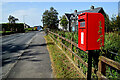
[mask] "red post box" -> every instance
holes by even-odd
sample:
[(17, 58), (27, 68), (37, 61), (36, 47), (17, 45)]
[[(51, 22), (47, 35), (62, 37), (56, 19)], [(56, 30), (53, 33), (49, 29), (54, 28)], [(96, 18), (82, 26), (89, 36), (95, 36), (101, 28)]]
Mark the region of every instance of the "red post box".
[(100, 13), (89, 13), (85, 12), (87, 13), (83, 13), (79, 15), (78, 16), (78, 48), (79, 48), (84, 51), (91, 50), (96, 50), (100, 49), (101, 46), (104, 46), (104, 21), (105, 23), (104, 18), (104, 16)]

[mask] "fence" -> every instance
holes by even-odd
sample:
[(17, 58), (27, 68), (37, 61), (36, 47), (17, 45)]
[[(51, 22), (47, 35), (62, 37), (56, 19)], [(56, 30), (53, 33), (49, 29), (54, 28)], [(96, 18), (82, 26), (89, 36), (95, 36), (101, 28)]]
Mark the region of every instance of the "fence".
[[(74, 46), (78, 48), (77, 44), (72, 41), (72, 37), (71, 40), (67, 39), (64, 37), (59, 35), (59, 34), (52, 32), (48, 30), (48, 33), (52, 39), (53, 38), (57, 43), (58, 41), (58, 45), (59, 43), (63, 49), (63, 50), (68, 51), (69, 51), (70, 54), (66, 53), (66, 57), (67, 56), (73, 60), (73, 63), (77, 69), (77, 71), (78, 69), (80, 73), (83, 78), (87, 78), (87, 70), (85, 73), (83, 67), (80, 66), (81, 62), (82, 64), (82, 65), (88, 68), (88, 63), (83, 60), (82, 59), (78, 54), (78, 50), (77, 48), (74, 52), (72, 49), (73, 45)], [(106, 65), (110, 66), (114, 68), (119, 72), (120, 70), (120, 63), (114, 61), (103, 56), (99, 56), (98, 70), (97, 68), (96, 70), (93, 66), (92, 69), (92, 73), (90, 74), (96, 74), (96, 78), (100, 80), (101, 79), (109, 79), (105, 76), (106, 72)], [(63, 45), (62, 40), (64, 40), (72, 45), (69, 46), (71, 47), (67, 47), (64, 43)], [(87, 50), (86, 53), (88, 53)], [(92, 78), (94, 78), (93, 75)], [(120, 78), (120, 77), (116, 77), (119, 78)]]
[[(99, 57), (98, 70), (97, 74), (99, 79), (104, 78), (104, 79), (108, 79), (104, 76), (106, 73), (105, 72), (106, 70), (105, 70), (106, 68), (105, 69), (106, 65), (110, 66), (116, 69), (115, 69), (120, 71), (120, 63), (118, 63), (119, 62), (114, 61), (103, 56), (101, 56)], [(103, 74), (104, 74), (104, 75)]]

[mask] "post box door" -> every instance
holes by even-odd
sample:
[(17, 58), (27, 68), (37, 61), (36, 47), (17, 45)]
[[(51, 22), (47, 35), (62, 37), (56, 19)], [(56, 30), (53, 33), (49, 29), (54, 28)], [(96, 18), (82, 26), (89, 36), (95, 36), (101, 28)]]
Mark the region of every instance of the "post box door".
[(79, 16), (78, 20), (79, 18), (78, 25), (78, 47), (83, 50), (86, 50), (86, 31), (87, 33), (86, 26), (87, 24), (85, 20), (86, 20), (86, 15), (84, 13), (82, 16)]
[(80, 46), (80, 49), (85, 50), (86, 50), (86, 29), (85, 28), (81, 29), (79, 27), (78, 34), (78, 41), (79, 39), (78, 43), (79, 41), (78, 46)]

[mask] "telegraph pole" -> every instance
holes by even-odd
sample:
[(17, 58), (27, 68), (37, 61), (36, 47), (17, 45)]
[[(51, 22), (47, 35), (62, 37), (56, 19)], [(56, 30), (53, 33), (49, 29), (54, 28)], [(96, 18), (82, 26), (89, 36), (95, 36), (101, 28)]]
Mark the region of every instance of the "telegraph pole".
[(25, 16), (26, 16), (28, 15), (23, 15), (23, 18), (24, 28), (25, 30)]

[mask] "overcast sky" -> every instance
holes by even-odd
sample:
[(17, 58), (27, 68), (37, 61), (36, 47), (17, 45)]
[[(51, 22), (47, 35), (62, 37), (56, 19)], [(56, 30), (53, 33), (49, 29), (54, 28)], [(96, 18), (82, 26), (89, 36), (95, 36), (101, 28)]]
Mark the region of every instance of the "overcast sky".
[(65, 14), (63, 13), (73, 13), (75, 9), (79, 11), (83, 10), (90, 9), (90, 6), (93, 5), (95, 6), (95, 8), (99, 7), (103, 7), (104, 11), (110, 16), (108, 17), (112, 17), (113, 14), (116, 15), (118, 14), (118, 2), (6, 2), (2, 3), (2, 24), (4, 21), (4, 23), (8, 22), (8, 17), (9, 15), (13, 15), (15, 17), (19, 19), (20, 20), (16, 22), (20, 22), (18, 23), (23, 22), (24, 22), (31, 26), (40, 25), (42, 25), (41, 18), (42, 20), (42, 15), (44, 11), (49, 9), (50, 7), (54, 7), (57, 11), (60, 14), (57, 16), (61, 16)]

